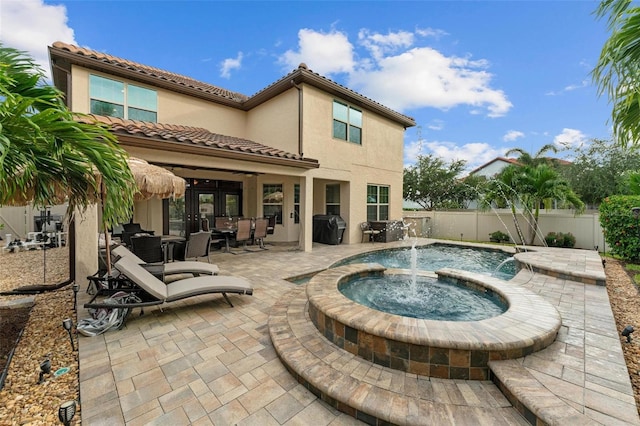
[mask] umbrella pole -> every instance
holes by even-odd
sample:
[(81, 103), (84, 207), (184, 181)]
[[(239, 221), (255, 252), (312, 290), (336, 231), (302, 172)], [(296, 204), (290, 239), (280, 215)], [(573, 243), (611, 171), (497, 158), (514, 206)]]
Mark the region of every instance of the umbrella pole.
[(106, 189), (102, 183), (102, 189), (101, 193), (103, 214), (103, 225), (105, 237), (106, 264), (107, 268), (107, 275), (110, 279), (111, 275), (111, 266), (110, 245), (110, 236), (108, 231), (108, 227), (105, 219), (104, 218), (104, 207), (106, 195)]

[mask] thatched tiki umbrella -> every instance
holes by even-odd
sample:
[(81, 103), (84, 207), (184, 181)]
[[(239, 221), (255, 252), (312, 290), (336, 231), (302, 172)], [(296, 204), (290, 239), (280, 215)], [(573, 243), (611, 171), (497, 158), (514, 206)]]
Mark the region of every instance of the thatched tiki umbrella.
[[(161, 167), (149, 164), (147, 161), (134, 157), (130, 157), (127, 162), (135, 181), (137, 187), (137, 191), (134, 195), (135, 201), (141, 201), (153, 198), (178, 198), (184, 195), (186, 188), (186, 181), (182, 178), (177, 176), (170, 171)], [(108, 226), (104, 222), (104, 227), (106, 250), (106, 262), (108, 275), (111, 275), (110, 238), (108, 231)], [(103, 188), (103, 199), (106, 194)]]

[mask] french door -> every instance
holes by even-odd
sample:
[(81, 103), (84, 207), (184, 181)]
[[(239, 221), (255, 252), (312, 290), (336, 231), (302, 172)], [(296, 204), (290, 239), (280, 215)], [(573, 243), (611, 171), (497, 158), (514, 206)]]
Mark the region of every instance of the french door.
[(238, 182), (218, 181), (194, 179), (187, 179), (188, 183), (185, 196), (175, 200), (168, 200), (165, 204), (165, 234), (187, 236), (191, 233), (202, 230), (203, 219), (208, 219), (210, 229), (214, 226), (216, 216), (231, 216), (236, 217), (242, 215), (242, 184)]

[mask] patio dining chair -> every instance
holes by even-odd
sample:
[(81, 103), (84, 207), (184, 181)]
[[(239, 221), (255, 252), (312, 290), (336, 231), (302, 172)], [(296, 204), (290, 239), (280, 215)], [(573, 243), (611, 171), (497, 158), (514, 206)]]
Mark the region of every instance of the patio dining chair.
[(199, 232), (191, 233), (188, 238), (184, 247), (184, 252), (174, 253), (174, 258), (177, 260), (196, 259), (206, 257), (208, 262), (211, 263), (210, 254), (210, 248), (211, 232), (205, 231), (201, 231)]
[(238, 219), (237, 224), (237, 229), (235, 238), (237, 243), (242, 243), (242, 251), (238, 252), (232, 250), (231, 253), (236, 254), (248, 251), (246, 246), (247, 242), (251, 240), (252, 235), (251, 234), (251, 219), (247, 218), (248, 219)]
[(264, 241), (267, 235), (267, 231), (269, 220), (266, 218), (255, 218), (254, 240), (259, 244), (260, 249), (267, 250), (265, 246)]
[(375, 236), (381, 233), (381, 230), (373, 229), (370, 223), (368, 222), (361, 222), (360, 226), (362, 233), (362, 241), (360, 242), (365, 242), (365, 238), (367, 235), (370, 242), (374, 242), (375, 240)]

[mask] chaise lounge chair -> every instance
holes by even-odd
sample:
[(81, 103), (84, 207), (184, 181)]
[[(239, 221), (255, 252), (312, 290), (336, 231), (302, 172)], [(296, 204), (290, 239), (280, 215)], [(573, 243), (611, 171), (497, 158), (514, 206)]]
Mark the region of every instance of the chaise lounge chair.
[[(195, 276), (204, 275), (218, 275), (219, 269), (217, 265), (203, 262), (193, 261), (177, 261), (162, 264), (157, 266), (161, 267), (163, 276), (178, 274), (191, 274)], [(135, 260), (139, 264), (145, 264), (145, 262), (124, 246), (120, 245), (112, 248), (111, 253), (116, 256), (123, 257), (129, 257)]]
[[(128, 310), (127, 315), (134, 308), (143, 308), (147, 306), (159, 305), (199, 295), (220, 293), (229, 305), (234, 307), (226, 293), (232, 293), (242, 295), (253, 295), (253, 286), (244, 278), (229, 276), (200, 276), (174, 281), (166, 284), (157, 278), (131, 257), (120, 257), (113, 266), (131, 283), (130, 289), (101, 289), (84, 307), (89, 309), (112, 308), (124, 308)], [(138, 297), (141, 301), (137, 302), (109, 303), (96, 302), (96, 298), (100, 295), (112, 294), (124, 291)]]

